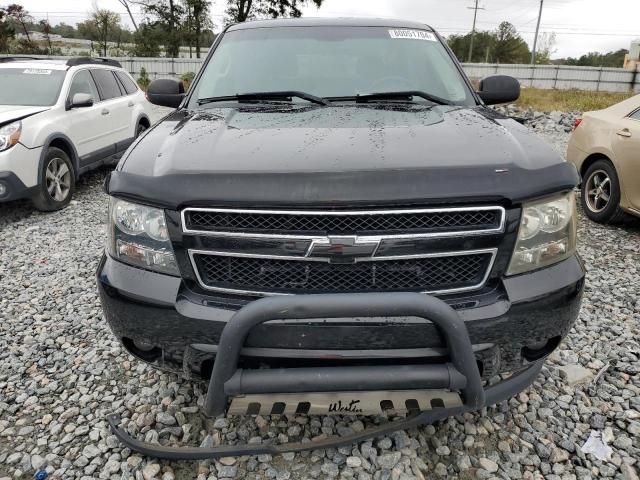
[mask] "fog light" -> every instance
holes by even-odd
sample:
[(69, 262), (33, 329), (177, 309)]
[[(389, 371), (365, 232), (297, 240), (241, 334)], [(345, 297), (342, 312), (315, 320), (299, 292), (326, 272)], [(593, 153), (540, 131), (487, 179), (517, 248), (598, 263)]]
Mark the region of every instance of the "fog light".
[(2, 182), (0, 182), (0, 197), (3, 197), (7, 195), (8, 193), (8, 188), (6, 184)]

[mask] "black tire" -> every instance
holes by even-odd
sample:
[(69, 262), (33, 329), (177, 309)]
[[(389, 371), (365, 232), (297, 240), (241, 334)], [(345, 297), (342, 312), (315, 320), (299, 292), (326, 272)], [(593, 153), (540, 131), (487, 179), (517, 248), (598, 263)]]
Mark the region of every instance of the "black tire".
[(582, 180), (581, 195), (581, 203), (584, 211), (588, 218), (598, 223), (605, 224), (619, 223), (626, 217), (626, 213), (620, 208), (620, 203), (621, 195), (619, 179), (615, 168), (609, 160), (603, 159), (597, 161), (590, 166), (585, 173)]
[(139, 122), (136, 128), (136, 131), (135, 138), (137, 138), (145, 131), (149, 128), (145, 123)]
[[(39, 174), (40, 182), (37, 193), (33, 196), (32, 201), (34, 205), (38, 210), (48, 212), (59, 210), (67, 206), (71, 200), (75, 189), (75, 172), (73, 164), (67, 154), (62, 150), (55, 147), (49, 147), (45, 155)], [(50, 175), (57, 170), (58, 174)], [(53, 177), (57, 177), (57, 182)]]

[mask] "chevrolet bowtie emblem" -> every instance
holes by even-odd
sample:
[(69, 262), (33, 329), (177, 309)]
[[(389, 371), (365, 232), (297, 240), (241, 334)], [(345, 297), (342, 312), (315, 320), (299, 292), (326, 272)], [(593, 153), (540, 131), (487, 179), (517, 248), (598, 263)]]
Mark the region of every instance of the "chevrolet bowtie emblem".
[(379, 245), (379, 240), (373, 239), (360, 238), (356, 236), (350, 236), (344, 237), (330, 236), (325, 239), (317, 239), (312, 242), (307, 257), (320, 258), (327, 258), (332, 263), (354, 263), (358, 257), (373, 257)]

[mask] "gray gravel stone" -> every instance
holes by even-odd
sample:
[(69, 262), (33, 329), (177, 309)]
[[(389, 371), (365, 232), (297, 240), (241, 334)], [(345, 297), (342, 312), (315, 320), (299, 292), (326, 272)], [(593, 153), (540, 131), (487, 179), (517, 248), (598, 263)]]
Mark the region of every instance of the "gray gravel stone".
[[(0, 476), (30, 478), (36, 468), (47, 468), (51, 478), (78, 479), (145, 479), (144, 473), (161, 466), (153, 478), (196, 478), (206, 480), (225, 478), (296, 480), (304, 478), (337, 478), (365, 480), (401, 480), (454, 477), (572, 480), (603, 478), (637, 480), (640, 425), (640, 272), (640, 221), (634, 219), (620, 226), (601, 226), (579, 217), (579, 251), (588, 269), (582, 310), (574, 327), (553, 355), (532, 387), (500, 406), (352, 446), (272, 457), (268, 455), (202, 462), (187, 473), (126, 450), (109, 432), (104, 417), (115, 410), (124, 420), (125, 428), (138, 438), (174, 446), (207, 446), (243, 443), (266, 444), (302, 441), (371, 428), (381, 422), (379, 418), (348, 416), (323, 417), (289, 416), (232, 417), (209, 420), (200, 415), (206, 385), (151, 368), (127, 354), (104, 322), (93, 278), (103, 248), (107, 198), (100, 187), (107, 171), (97, 171), (79, 179), (76, 200), (64, 211), (41, 215), (25, 203), (0, 204)], [(525, 123), (564, 155), (576, 112), (544, 114), (508, 106), (497, 109), (525, 119)], [(611, 462), (600, 462), (580, 450), (592, 429), (601, 432), (614, 451)], [(584, 383), (569, 381), (572, 370), (584, 373)], [(592, 375), (609, 365), (595, 385)]]
[(391, 470), (400, 460), (401, 456), (401, 452), (394, 452), (392, 453), (384, 454), (377, 457), (378, 464), (381, 468)]
[(480, 467), (490, 473), (494, 473), (498, 471), (498, 467), (499, 468), (497, 463), (487, 458), (483, 458), (485, 457), (479, 459), (479, 463)]

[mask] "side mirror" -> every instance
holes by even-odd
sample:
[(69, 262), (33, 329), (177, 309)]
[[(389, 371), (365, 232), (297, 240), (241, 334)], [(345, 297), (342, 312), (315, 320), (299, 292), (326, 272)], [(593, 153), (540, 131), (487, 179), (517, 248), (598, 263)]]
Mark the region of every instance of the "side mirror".
[(90, 94), (84, 93), (75, 93), (72, 98), (68, 106), (68, 109), (87, 107), (91, 107), (94, 103), (94, 99)]
[(480, 87), (478, 94), (485, 104), (490, 105), (512, 102), (518, 99), (520, 95), (520, 82), (511, 76), (497, 75), (495, 76), (487, 77), (480, 82)]
[(153, 104), (166, 107), (177, 108), (185, 97), (185, 90), (183, 82), (170, 79), (158, 79), (151, 82), (148, 87), (146, 95), (148, 100)]

